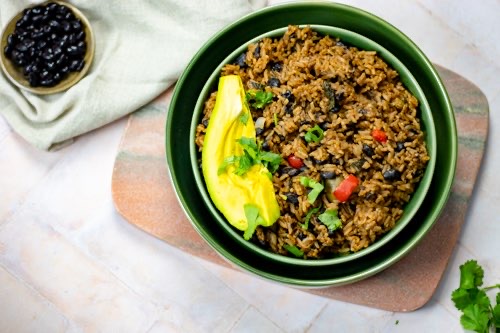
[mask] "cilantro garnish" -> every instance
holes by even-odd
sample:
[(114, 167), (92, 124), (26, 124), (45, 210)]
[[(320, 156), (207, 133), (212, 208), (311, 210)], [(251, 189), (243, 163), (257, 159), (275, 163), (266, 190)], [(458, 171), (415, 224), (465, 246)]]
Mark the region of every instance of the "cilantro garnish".
[(264, 165), (273, 174), (278, 168), (282, 160), (281, 155), (266, 151), (262, 151), (254, 138), (242, 137), (236, 141), (243, 147), (243, 155), (237, 156), (230, 156), (224, 159), (223, 163), (219, 166), (218, 175), (224, 173), (230, 165), (235, 165), (235, 173), (240, 176), (243, 176), (253, 165), (260, 164)]
[(259, 208), (256, 206), (252, 204), (245, 204), (244, 206), (244, 210), (247, 221), (248, 224), (243, 236), (245, 240), (249, 240), (252, 236), (255, 231), (256, 227), (261, 224), (262, 224), (262, 219), (259, 214)]
[(342, 227), (342, 222), (341, 220), (338, 216), (338, 211), (335, 209), (329, 209), (325, 211), (325, 212), (318, 216), (318, 218), (321, 222), (327, 226), (330, 231), (333, 231), (341, 227)]
[(303, 186), (311, 188), (311, 190), (308, 195), (308, 201), (312, 204), (314, 203), (318, 196), (324, 188), (324, 186), (320, 183), (319, 183), (314, 180), (304, 176), (300, 177), (300, 182)]
[(312, 141), (316, 143), (320, 142), (324, 137), (324, 133), (322, 129), (317, 125), (315, 125), (315, 126), (308, 130), (305, 135), (304, 138), (308, 143)]
[(297, 246), (291, 245), (286, 244), (282, 246), (290, 253), (297, 257), (303, 257), (304, 255), (303, 251), (302, 251), (296, 247)]
[(246, 101), (253, 107), (257, 109), (263, 108), (265, 105), (271, 103), (274, 96), (275, 95), (271, 92), (259, 90), (250, 90), (246, 92)]
[(318, 212), (320, 208), (321, 207), (318, 207), (311, 209), (307, 214), (304, 220), (304, 223), (302, 224), (300, 224), (303, 229), (308, 229), (308, 224), (312, 215)]
[(494, 308), (485, 292), (491, 289), (500, 288), (500, 284), (487, 287), (479, 288), (483, 283), (484, 273), (483, 268), (474, 260), (469, 260), (460, 266), (460, 284), (459, 288), (453, 291), (451, 297), (457, 309), (462, 311), (462, 315), (460, 319), (463, 328), (477, 332), (487, 333), (490, 327), (495, 327), (497, 332), (500, 330), (500, 291), (496, 296), (496, 304)]
[(249, 116), (250, 118), (249, 112), (242, 112), (239, 117), (239, 121), (243, 124), (246, 125), (249, 119)]

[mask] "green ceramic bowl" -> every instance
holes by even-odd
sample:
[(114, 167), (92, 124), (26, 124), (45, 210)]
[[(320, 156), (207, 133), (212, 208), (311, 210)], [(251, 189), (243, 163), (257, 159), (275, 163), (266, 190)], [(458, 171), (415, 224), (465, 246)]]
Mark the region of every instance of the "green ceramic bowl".
[[(169, 108), (166, 125), (166, 154), (172, 182), (181, 206), (197, 231), (220, 255), (236, 266), (264, 278), (288, 284), (305, 287), (319, 287), (345, 284), (361, 280), (385, 269), (399, 260), (418, 244), (438, 218), (448, 198), (455, 172), (457, 153), (457, 135), (453, 111), (445, 89), (436, 71), (430, 62), (415, 44), (397, 29), (374, 15), (352, 7), (326, 2), (296, 2), (269, 7), (246, 16), (225, 28), (210, 39), (193, 58), (179, 79)], [(190, 127), (196, 103), (212, 73), (232, 52), (243, 44), (267, 32), (291, 25), (324, 25), (346, 29), (364, 36), (379, 44), (399, 59), (412, 73), (428, 101), (435, 124), (436, 136), (440, 138), (436, 145), (435, 171), (427, 195), (411, 221), (391, 241), (356, 260), (329, 265), (299, 268), (295, 265), (270, 259), (243, 245), (233, 237), (229, 237), (227, 232), (213, 216), (206, 205), (191, 166), (191, 156), (187, 153), (191, 147)]]
[(327, 266), (357, 259), (381, 247), (393, 238), (410, 222), (422, 203), (430, 186), (435, 166), (436, 154), (436, 138), (434, 122), (431, 111), (424, 93), (408, 68), (385, 48), (365, 37), (347, 30), (329, 26), (319, 25), (308, 25), (314, 30), (322, 34), (340, 38), (341, 40), (364, 50), (374, 50), (390, 65), (397, 70), (404, 85), (416, 96), (420, 103), (420, 117), (422, 121), (426, 144), (430, 158), (424, 176), (411, 200), (405, 207), (403, 216), (392, 230), (367, 248), (351, 254), (327, 259), (313, 260), (307, 260), (275, 254), (260, 247), (253, 243), (243, 239), (242, 232), (232, 227), (214, 205), (209, 196), (199, 166), (199, 160), (200, 156), (195, 141), (196, 128), (201, 119), (205, 101), (217, 85), (221, 69), (226, 63), (231, 63), (243, 52), (247, 49), (248, 45), (256, 42), (265, 37), (280, 37), (286, 32), (287, 28), (277, 29), (261, 35), (242, 45), (225, 58), (223, 62), (217, 66), (204, 86), (198, 99), (193, 114), (190, 130), (191, 150), (191, 167), (203, 199), (213, 217), (227, 233), (243, 246), (261, 256), (265, 256), (272, 260), (299, 266)]

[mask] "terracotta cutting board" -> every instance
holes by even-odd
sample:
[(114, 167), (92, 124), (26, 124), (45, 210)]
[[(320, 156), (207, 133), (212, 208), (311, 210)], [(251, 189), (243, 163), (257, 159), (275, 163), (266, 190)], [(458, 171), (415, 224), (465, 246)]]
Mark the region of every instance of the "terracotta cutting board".
[[(482, 92), (474, 85), (462, 77), (448, 70), (437, 66), (450, 95), (456, 116), (459, 138), (458, 168), (451, 196), (439, 220), (418, 246), (400, 261), (377, 275), (356, 283), (339, 287), (331, 287), (304, 291), (334, 299), (392, 311), (412, 311), (424, 305), (432, 296), (445, 270), (458, 238), (465, 216), (484, 152), (488, 128), (488, 103)], [(113, 173), (112, 188), (114, 202), (117, 210), (126, 220), (148, 233), (188, 253), (228, 267), (228, 263), (211, 249), (192, 227), (180, 207), (169, 180), (165, 157), (164, 136), (166, 114), (171, 91), (166, 91), (163, 95), (137, 112), (130, 116), (116, 159)], [(177, 237), (180, 233), (184, 237)]]

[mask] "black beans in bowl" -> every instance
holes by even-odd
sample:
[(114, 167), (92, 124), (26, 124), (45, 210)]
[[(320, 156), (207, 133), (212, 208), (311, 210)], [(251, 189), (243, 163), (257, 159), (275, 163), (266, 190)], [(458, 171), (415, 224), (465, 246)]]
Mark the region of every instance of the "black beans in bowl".
[(21, 87), (36, 93), (49, 93), (58, 92), (68, 88), (82, 78), (87, 70), (93, 58), (94, 46), (93, 37), (89, 22), (80, 11), (70, 4), (58, 1), (50, 1), (39, 5), (27, 8), (13, 18), (4, 31), (2, 38), (2, 48), (1, 53), (2, 67), (12, 82)]

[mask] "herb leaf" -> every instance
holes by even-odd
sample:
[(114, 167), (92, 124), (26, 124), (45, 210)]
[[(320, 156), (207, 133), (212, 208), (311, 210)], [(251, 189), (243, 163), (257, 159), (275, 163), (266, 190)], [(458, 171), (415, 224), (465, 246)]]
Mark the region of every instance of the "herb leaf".
[(452, 292), (451, 298), (457, 308), (463, 312), (460, 321), (464, 328), (470, 330), (487, 333), (491, 325), (500, 329), (500, 292), (496, 297), (496, 306), (492, 308), (490, 300), (485, 291), (496, 288), (500, 288), (500, 284), (482, 288), (478, 288), (483, 284), (484, 272), (483, 268), (474, 260), (469, 260), (460, 266), (460, 287)]
[(321, 192), (324, 188), (324, 186), (320, 183), (319, 183), (312, 179), (304, 176), (300, 177), (300, 182), (303, 186), (307, 187), (312, 188), (308, 195), (308, 201), (312, 204), (313, 204)]
[(303, 257), (304, 255), (303, 251), (302, 251), (295, 246), (293, 245), (286, 244), (282, 246), (290, 253), (297, 257)]
[(466, 289), (475, 288), (483, 284), (484, 271), (480, 265), (474, 260), (469, 260), (460, 266), (460, 287)]
[(478, 332), (482, 332), (487, 333), (488, 331), (489, 317), (487, 312), (482, 309), (478, 304), (471, 304), (463, 310), (463, 314), (460, 319), (461, 324), (465, 329), (472, 330)]
[(321, 222), (327, 226), (330, 231), (333, 231), (341, 227), (342, 227), (342, 222), (340, 218), (338, 216), (338, 211), (335, 209), (328, 209), (322, 214), (318, 216), (318, 218)]
[(250, 90), (246, 92), (246, 99), (249, 104), (253, 107), (257, 109), (263, 108), (267, 104), (271, 103), (274, 96), (275, 95), (271, 92), (260, 90)]
[(239, 121), (243, 124), (246, 125), (249, 119), (249, 112), (242, 112), (239, 117)]
[(244, 210), (247, 221), (248, 224), (243, 236), (245, 240), (249, 240), (252, 236), (256, 228), (260, 223), (259, 208), (256, 206), (252, 204), (245, 204), (244, 206)]
[(302, 224), (299, 223), (303, 229), (308, 229), (308, 225), (311, 217), (312, 217), (312, 215), (318, 212), (320, 208), (321, 207), (318, 207), (314, 208), (309, 211), (304, 219), (304, 223)]
[(271, 173), (276, 172), (282, 160), (281, 155), (261, 150), (254, 138), (242, 137), (236, 141), (243, 147), (243, 155), (239, 156), (232, 155), (224, 159), (223, 163), (219, 166), (218, 175), (224, 173), (230, 165), (235, 165), (234, 173), (242, 177), (253, 165), (260, 164), (264, 165)]
[(308, 143), (312, 141), (316, 143), (320, 142), (324, 137), (324, 133), (322, 129), (317, 125), (315, 125), (315, 126), (308, 130), (305, 135), (304, 138)]

